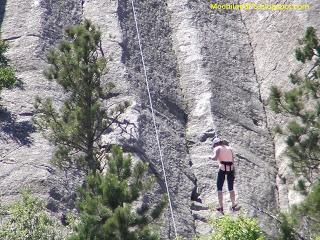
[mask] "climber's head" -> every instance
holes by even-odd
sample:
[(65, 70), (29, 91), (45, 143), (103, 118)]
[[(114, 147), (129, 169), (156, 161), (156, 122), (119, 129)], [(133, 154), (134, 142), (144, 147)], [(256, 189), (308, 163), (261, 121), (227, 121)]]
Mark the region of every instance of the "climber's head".
[(212, 142), (213, 144), (213, 148), (217, 146), (218, 145), (222, 144), (223, 142), (220, 138), (216, 137), (217, 138), (214, 138)]

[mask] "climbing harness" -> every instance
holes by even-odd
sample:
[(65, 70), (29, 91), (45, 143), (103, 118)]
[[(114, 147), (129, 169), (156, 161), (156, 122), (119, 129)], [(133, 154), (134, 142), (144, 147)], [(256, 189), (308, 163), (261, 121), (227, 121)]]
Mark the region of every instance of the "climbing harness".
[(231, 171), (233, 163), (234, 162), (220, 161), (221, 164), (224, 165), (224, 168), (226, 172), (228, 168), (226, 167), (229, 166), (229, 171)]
[(158, 129), (156, 125), (155, 116), (152, 101), (147, 74), (142, 48), (139, 31), (135, 8), (134, 5), (134, 0), (131, 0), (132, 7), (134, 18), (137, 34), (138, 41), (139, 45), (140, 53), (142, 61), (145, 79), (146, 83), (150, 106), (152, 115), (153, 123), (155, 129), (155, 133), (157, 141), (157, 144), (160, 156), (160, 159), (162, 167), (165, 184), (168, 197), (169, 206), (172, 220), (173, 222), (173, 226), (176, 239), (177, 237), (177, 232), (176, 228), (174, 215), (168, 186), (165, 168), (164, 165), (163, 156), (160, 144)]

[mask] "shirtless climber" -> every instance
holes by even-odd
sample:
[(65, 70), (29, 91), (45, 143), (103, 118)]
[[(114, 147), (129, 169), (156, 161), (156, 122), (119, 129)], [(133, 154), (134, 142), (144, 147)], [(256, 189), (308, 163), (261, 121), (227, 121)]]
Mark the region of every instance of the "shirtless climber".
[(223, 209), (223, 194), (222, 190), (225, 179), (225, 176), (227, 176), (227, 180), (230, 197), (232, 204), (232, 208), (231, 206), (232, 211), (239, 211), (241, 207), (236, 204), (235, 199), (235, 193), (233, 188), (234, 186), (235, 173), (234, 168), (234, 156), (233, 152), (229, 146), (224, 143), (220, 138), (213, 138), (213, 146), (214, 156), (209, 158), (212, 160), (219, 160), (219, 170), (217, 180), (217, 188), (218, 194), (219, 206), (216, 210), (223, 214), (224, 214)]

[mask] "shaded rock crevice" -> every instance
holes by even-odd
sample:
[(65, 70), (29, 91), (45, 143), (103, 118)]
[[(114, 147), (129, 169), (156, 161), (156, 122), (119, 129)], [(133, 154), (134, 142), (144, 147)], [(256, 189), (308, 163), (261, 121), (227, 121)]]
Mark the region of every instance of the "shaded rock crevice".
[(35, 128), (32, 123), (30, 117), (24, 118), (24, 116), (19, 114), (19, 118), (8, 111), (2, 109), (1, 111), (0, 109), (0, 127), (1, 131), (0, 135), (1, 139), (2, 139), (8, 142), (13, 141), (20, 145), (30, 146), (32, 143), (32, 139), (30, 135), (35, 132)]
[(12, 41), (25, 37), (34, 37), (39, 38), (44, 40), (46, 39), (42, 38), (44, 37), (38, 34), (29, 33), (29, 34), (22, 35), (16, 36), (7, 37), (2, 39), (2, 40), (7, 41)]
[[(185, 127), (187, 115), (185, 111), (180, 86), (177, 80), (176, 61), (174, 53), (172, 52), (171, 29), (168, 23), (169, 15), (166, 6), (166, 2), (153, 1), (136, 1), (135, 5), (143, 52), (145, 60), (150, 89), (160, 140), (169, 187), (178, 233), (189, 238), (194, 234), (193, 221), (190, 211), (190, 197), (193, 187), (192, 179), (194, 178), (188, 167), (185, 145)], [(119, 21), (122, 37), (117, 43), (121, 49), (119, 53), (120, 62), (126, 67), (125, 80), (128, 85), (126, 89), (128, 94), (134, 97), (139, 106), (139, 113), (137, 123), (137, 130), (139, 138), (137, 147), (142, 151), (144, 156), (138, 156), (151, 165), (152, 172), (156, 174), (159, 186), (155, 186), (154, 192), (163, 193), (164, 188), (163, 174), (155, 137), (145, 80), (135, 25), (133, 17), (131, 2), (122, 0), (117, 2), (117, 17)], [(171, 219), (169, 212), (165, 211), (160, 224), (161, 228), (161, 236), (166, 239), (173, 238), (173, 231)], [(160, 198), (156, 194), (152, 194), (152, 198)]]
[[(256, 66), (254, 56), (254, 51), (253, 42), (248, 29), (247, 24), (243, 17), (243, 15), (240, 10), (240, 19), (244, 27), (246, 35), (247, 35), (249, 45), (251, 49), (252, 62), (253, 68), (253, 72), (254, 78), (256, 81), (256, 82), (258, 89), (258, 98), (262, 106), (264, 119), (263, 123), (266, 125), (266, 129), (269, 131), (269, 135), (272, 140), (272, 137), (273, 139), (272, 134), (269, 124), (266, 108), (266, 104), (264, 100), (263, 102), (261, 91), (261, 84), (259, 80), (259, 76), (257, 74), (256, 70)], [(253, 120), (254, 122), (258, 122), (258, 120), (254, 119)], [(240, 3), (240, 2), (241, 1), (237, 2)], [(257, 125), (257, 123), (254, 124)]]
[[(274, 188), (276, 199), (277, 208), (280, 208), (280, 197), (278, 181), (279, 173), (279, 167), (276, 161), (276, 150), (274, 138), (273, 134), (273, 130), (270, 125), (268, 117), (267, 109), (267, 103), (268, 99), (264, 100), (262, 96), (262, 79), (260, 82), (259, 77), (257, 73), (257, 69), (254, 55), (255, 51), (255, 47), (253, 46), (253, 42), (254, 42), (250, 34), (249, 28), (248, 28), (246, 20), (245, 20), (242, 12), (240, 10), (240, 17), (241, 21), (244, 26), (245, 32), (247, 35), (248, 40), (251, 51), (253, 68), (253, 72), (256, 83), (258, 87), (258, 92), (259, 100), (261, 103), (263, 112), (262, 112), (264, 120), (263, 122), (265, 125), (268, 132), (269, 138), (272, 145), (272, 156), (275, 162), (271, 163), (274, 169), (274, 173), (271, 175), (274, 175), (274, 181), (275, 185)], [(276, 64), (272, 70), (273, 71), (275, 71), (278, 65), (278, 63), (276, 63)], [(241, 0), (237, 1), (240, 5), (241, 1)], [(265, 19), (266, 22), (269, 19)]]
[(81, 0), (81, 10), (82, 20), (84, 16), (84, 10), (85, 0)]

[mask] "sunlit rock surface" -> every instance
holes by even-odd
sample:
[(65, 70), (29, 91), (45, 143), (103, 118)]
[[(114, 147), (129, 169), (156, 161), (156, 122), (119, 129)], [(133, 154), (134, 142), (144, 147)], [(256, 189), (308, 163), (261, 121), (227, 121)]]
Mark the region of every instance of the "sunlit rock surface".
[[(318, 17), (320, 10), (320, 3), (314, 2), (308, 11), (283, 11), (279, 12), (265, 11), (216, 11), (211, 9), (207, 0), (145, 0), (135, 2), (142, 44), (160, 138), (178, 234), (190, 239), (196, 233), (207, 233), (211, 231), (204, 218), (216, 215), (207, 208), (217, 204), (215, 182), (217, 171), (217, 163), (208, 160), (212, 153), (211, 140), (216, 134), (229, 141), (236, 154), (237, 179), (236, 188), (239, 202), (247, 213), (258, 218), (265, 231), (273, 235), (276, 231), (275, 224), (258, 209), (272, 212), (284, 208), (301, 199), (292, 189), (293, 178), (283, 154), (285, 147), (282, 139), (274, 139), (271, 133), (275, 123), (284, 123), (284, 119), (276, 116), (266, 107), (270, 85), (283, 86), (287, 84), (287, 77), (292, 71), (302, 68), (293, 57), (294, 49), (308, 26), (319, 27)], [(118, 143), (135, 157), (150, 163), (150, 171), (156, 174), (157, 180), (152, 192), (146, 201), (156, 202), (165, 191), (163, 176), (143, 71), (131, 2), (127, 0), (70, 0), (60, 1), (38, 0), (5, 0), (0, 3), (1, 37), (10, 43), (9, 55), (23, 84), (19, 88), (2, 92), (0, 163), (1, 201), (5, 203), (16, 198), (21, 188), (30, 187), (34, 193), (49, 200), (49, 209), (59, 217), (68, 209), (73, 209), (74, 188), (78, 181), (77, 176), (54, 169), (49, 162), (54, 149), (33, 126), (31, 119), (34, 114), (33, 104), (35, 96), (51, 96), (58, 105), (64, 96), (59, 86), (46, 80), (41, 73), (46, 67), (45, 57), (46, 51), (54, 46), (62, 37), (64, 28), (80, 22), (85, 18), (91, 19), (102, 31), (102, 47), (108, 59), (109, 72), (103, 79), (117, 84), (118, 97), (112, 101), (128, 100), (132, 103), (122, 118), (128, 125), (125, 130), (116, 129), (112, 134), (103, 137), (103, 144)], [(166, 209), (160, 222), (163, 239), (173, 239), (174, 234), (170, 214)], [(230, 205), (227, 189), (225, 189), (226, 209)]]

